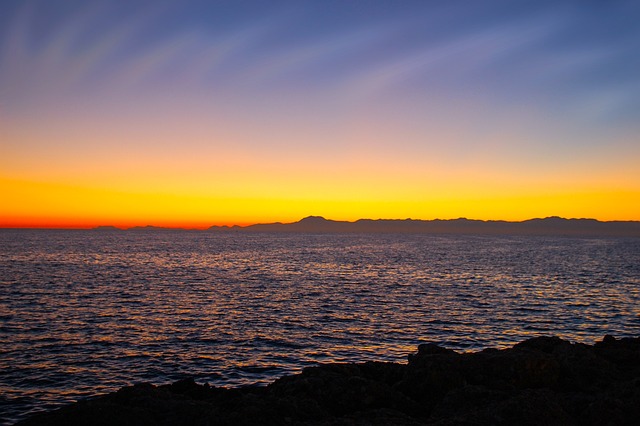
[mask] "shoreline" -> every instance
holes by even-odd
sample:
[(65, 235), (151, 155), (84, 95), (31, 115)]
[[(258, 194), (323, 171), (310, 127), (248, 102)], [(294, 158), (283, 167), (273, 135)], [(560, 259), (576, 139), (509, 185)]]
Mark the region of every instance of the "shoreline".
[(105, 395), (98, 395), (49, 412), (38, 413), (16, 425), (77, 425), (84, 424), (107, 425), (230, 425), (234, 424), (383, 425), (407, 425), (430, 424), (447, 425), (532, 424), (633, 424), (640, 416), (640, 337), (618, 339), (606, 336), (592, 345), (574, 343), (555, 337), (538, 337), (525, 340), (507, 349), (487, 349), (476, 352), (458, 352), (432, 344), (421, 344), (416, 353), (409, 354), (407, 364), (383, 362), (334, 363), (305, 368), (301, 373), (281, 377), (266, 386), (216, 387), (186, 379), (168, 385), (136, 384)]

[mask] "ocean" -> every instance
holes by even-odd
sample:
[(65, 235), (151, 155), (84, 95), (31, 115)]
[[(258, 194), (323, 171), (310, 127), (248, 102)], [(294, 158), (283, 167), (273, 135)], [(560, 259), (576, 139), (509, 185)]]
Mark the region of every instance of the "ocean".
[(421, 343), (432, 342), (461, 351), (507, 346), (532, 336), (555, 335), (574, 341), (591, 343), (609, 333), (618, 337), (640, 335), (640, 239), (452, 235), (215, 233), (203, 231), (0, 230), (0, 423), (12, 423), (32, 413), (139, 382), (166, 383), (188, 377), (217, 386), (233, 386), (267, 382), (317, 363), (375, 360), (401, 362)]

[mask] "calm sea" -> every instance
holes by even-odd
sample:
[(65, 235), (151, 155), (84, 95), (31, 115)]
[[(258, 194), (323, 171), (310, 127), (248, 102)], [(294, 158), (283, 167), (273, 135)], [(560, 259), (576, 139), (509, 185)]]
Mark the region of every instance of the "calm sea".
[(161, 384), (189, 376), (216, 385), (236, 385), (267, 381), (320, 362), (378, 360), (403, 362), (419, 343), (430, 341), (460, 350), (507, 346), (526, 337), (551, 334), (590, 343), (606, 334), (634, 336), (640, 335), (640, 239), (399, 235), (223, 234), (179, 231), (133, 232), (2, 230), (0, 236), (0, 422), (10, 423), (34, 412), (141, 381)]

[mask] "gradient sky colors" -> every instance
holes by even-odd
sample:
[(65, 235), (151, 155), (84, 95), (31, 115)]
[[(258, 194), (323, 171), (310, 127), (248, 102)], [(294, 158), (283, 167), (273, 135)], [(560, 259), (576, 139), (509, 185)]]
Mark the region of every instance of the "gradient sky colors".
[(518, 220), (554, 215), (612, 220), (640, 220), (640, 3), (636, 1), (283, 1), (1, 1), (0, 12), (0, 226), (46, 226), (145, 225), (201, 227), (217, 224), (293, 221), (311, 213), (345, 221), (360, 218), (469, 218)]

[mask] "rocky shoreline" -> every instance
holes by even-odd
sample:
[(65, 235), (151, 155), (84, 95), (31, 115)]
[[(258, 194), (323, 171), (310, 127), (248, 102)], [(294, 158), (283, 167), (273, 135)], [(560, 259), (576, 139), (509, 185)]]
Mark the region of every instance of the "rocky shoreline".
[(606, 335), (603, 340), (591, 345), (568, 342), (557, 337), (534, 337), (504, 350), (488, 349), (473, 353), (460, 353), (431, 344), (419, 345), (417, 353), (410, 355), (407, 364), (372, 362), (352, 364), (328, 364), (304, 369), (301, 373), (283, 377), (264, 387), (225, 388), (199, 384), (189, 379), (166, 385), (140, 384), (123, 388), (116, 392), (84, 400), (47, 413), (39, 414), (17, 424), (25, 425), (376, 425), (636, 425), (640, 416), (640, 337), (616, 339)]

